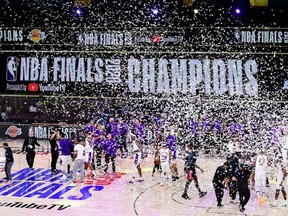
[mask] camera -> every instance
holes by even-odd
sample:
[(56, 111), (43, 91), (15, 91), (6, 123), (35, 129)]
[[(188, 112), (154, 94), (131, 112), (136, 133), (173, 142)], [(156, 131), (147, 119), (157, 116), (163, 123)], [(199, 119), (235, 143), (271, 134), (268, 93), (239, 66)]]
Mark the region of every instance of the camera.
[(58, 132), (61, 131), (61, 128), (57, 127), (52, 127), (51, 132), (52, 133)]

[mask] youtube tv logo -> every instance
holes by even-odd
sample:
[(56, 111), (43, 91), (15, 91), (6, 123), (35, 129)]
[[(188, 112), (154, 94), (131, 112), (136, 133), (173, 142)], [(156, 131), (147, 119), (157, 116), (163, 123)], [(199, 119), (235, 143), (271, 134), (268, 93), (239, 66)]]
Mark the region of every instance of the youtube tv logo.
[(39, 85), (36, 83), (29, 83), (28, 86), (28, 91), (30, 91), (35, 92), (39, 90)]
[(160, 42), (161, 38), (160, 36), (154, 35), (152, 37), (152, 42), (156, 42), (156, 43)]

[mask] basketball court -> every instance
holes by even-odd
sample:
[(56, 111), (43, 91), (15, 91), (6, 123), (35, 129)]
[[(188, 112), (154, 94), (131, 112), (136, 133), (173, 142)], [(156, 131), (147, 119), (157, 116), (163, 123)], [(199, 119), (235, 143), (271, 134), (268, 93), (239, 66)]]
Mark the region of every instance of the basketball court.
[[(117, 158), (116, 165), (117, 175), (99, 176), (93, 179), (85, 179), (85, 184), (74, 187), (69, 186), (72, 180), (65, 182), (60, 181), (61, 173), (52, 176), (49, 169), (50, 159), (50, 155), (45, 152), (48, 147), (48, 142), (39, 141), (44, 148), (44, 150), (40, 147), (35, 159), (34, 172), (28, 170), (26, 165), (25, 155), (17, 153), (16, 148), (13, 148), (15, 161), (12, 169), (13, 177), (13, 183), (8, 185), (2, 180), (5, 176), (4, 172), (0, 172), (0, 215), (22, 216), (38, 214), (42, 216), (61, 215), (135, 215), (143, 216), (178, 215), (275, 215), (287, 215), (287, 208), (283, 207), (270, 207), (270, 198), (272, 202), (274, 198), (275, 187), (272, 179), (269, 190), (269, 196), (262, 205), (258, 205), (258, 200), (256, 196), (255, 191), (251, 191), (251, 197), (247, 205), (244, 213), (239, 212), (238, 205), (230, 203), (230, 199), (225, 191), (223, 201), (224, 207), (219, 209), (216, 205), (216, 199), (212, 185), (212, 178), (217, 167), (225, 161), (221, 159), (199, 157), (198, 161), (198, 165), (204, 169), (204, 173), (198, 172), (198, 176), (201, 189), (208, 192), (206, 196), (199, 198), (198, 193), (192, 181), (188, 194), (192, 200), (184, 200), (181, 196), (183, 192), (185, 181), (183, 174), (183, 164), (181, 160), (178, 161), (178, 167), (180, 175), (180, 180), (173, 182), (172, 188), (168, 183), (163, 186), (160, 185), (160, 175), (156, 170), (154, 181), (151, 180), (151, 176), (153, 163), (153, 155), (150, 155), (142, 161), (142, 165), (144, 182), (137, 182), (133, 184), (128, 184), (132, 177), (132, 159), (127, 158), (125, 159)], [(22, 140), (2, 140), (1, 144), (8, 141), (9, 145), (13, 147), (18, 147), (22, 146)], [(0, 148), (0, 154), (1, 158), (4, 154), (4, 149)], [(283, 199), (280, 194), (280, 204)]]

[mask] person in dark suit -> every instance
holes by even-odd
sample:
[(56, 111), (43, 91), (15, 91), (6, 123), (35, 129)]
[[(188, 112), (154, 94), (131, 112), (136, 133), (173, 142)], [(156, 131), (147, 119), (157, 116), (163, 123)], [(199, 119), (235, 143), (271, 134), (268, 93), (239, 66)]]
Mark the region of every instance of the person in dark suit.
[(7, 183), (10, 184), (12, 183), (12, 180), (11, 171), (14, 161), (13, 153), (11, 149), (8, 144), (9, 143), (3, 143), (3, 146), (5, 150), (5, 156), (6, 160), (5, 165), (5, 172), (7, 180)]
[(222, 202), (223, 196), (224, 194), (224, 190), (225, 184), (228, 191), (229, 191), (228, 181), (227, 178), (228, 175), (229, 163), (227, 162), (226, 161), (223, 165), (218, 167), (214, 175), (213, 180), (213, 185), (215, 192), (217, 200), (217, 206), (219, 207), (223, 207)]
[(29, 167), (30, 171), (32, 171), (34, 170), (33, 166), (34, 164), (35, 154), (36, 150), (35, 152), (36, 145), (39, 146), (41, 145), (37, 142), (36, 136), (35, 138), (34, 135), (33, 131), (30, 131), (29, 133), (29, 137), (27, 137), (24, 141), (22, 149), (22, 153), (26, 153), (26, 160)]
[(59, 131), (57, 130), (51, 132), (51, 135), (49, 139), (51, 150), (51, 170), (52, 174), (56, 174), (57, 172), (56, 166), (59, 155), (59, 148), (56, 140), (56, 136), (59, 135)]

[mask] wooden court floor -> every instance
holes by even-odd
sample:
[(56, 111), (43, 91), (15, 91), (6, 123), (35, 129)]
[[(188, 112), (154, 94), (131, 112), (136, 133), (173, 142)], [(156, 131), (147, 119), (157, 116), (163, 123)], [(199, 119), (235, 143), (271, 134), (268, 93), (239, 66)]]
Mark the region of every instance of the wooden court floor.
[[(154, 181), (151, 181), (151, 175), (154, 157), (150, 156), (142, 161), (142, 165), (144, 182), (138, 182), (134, 184), (127, 184), (131, 180), (132, 166), (132, 159), (124, 159), (118, 158), (116, 162), (116, 167), (117, 173), (116, 177), (111, 175), (105, 177), (100, 176), (92, 180), (86, 179), (85, 184), (74, 187), (68, 186), (72, 181), (62, 182), (59, 180), (62, 174), (51, 176), (49, 167), (50, 155), (38, 153), (35, 159), (35, 168), (34, 172), (27, 170), (25, 155), (19, 154), (14, 154), (15, 160), (12, 172), (14, 180), (12, 185), (8, 185), (2, 180), (5, 176), (4, 172), (0, 172), (0, 216), (4, 215), (15, 216), (30, 216), (34, 215), (49, 216), (59, 215), (80, 216), (84, 215), (127, 216), (133, 215), (146, 216), (207, 215), (253, 215), (257, 216), (268, 215), (277, 215), (282, 216), (288, 215), (288, 207), (277, 207), (273, 208), (269, 206), (273, 199), (275, 190), (274, 181), (271, 181), (271, 187), (267, 189), (269, 192), (264, 204), (260, 206), (256, 197), (255, 191), (251, 191), (251, 197), (244, 213), (240, 212), (237, 204), (231, 204), (226, 192), (224, 195), (224, 207), (219, 209), (216, 205), (216, 198), (212, 188), (212, 178), (217, 166), (222, 164), (224, 160), (208, 158), (199, 158), (198, 163), (205, 171), (204, 173), (198, 172), (199, 183), (203, 191), (209, 192), (205, 197), (199, 198), (197, 191), (193, 183), (190, 186), (188, 193), (192, 200), (183, 200), (181, 197), (184, 188), (185, 182), (183, 175), (183, 163), (178, 160), (178, 167), (181, 178), (170, 187), (169, 184), (160, 187), (160, 175), (156, 172)], [(9, 141), (10, 145), (14, 147), (22, 145), (22, 141)], [(0, 147), (0, 156), (4, 155), (4, 149)], [(284, 199), (280, 196), (280, 202)], [(2, 146), (3, 140), (0, 144)]]

